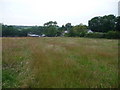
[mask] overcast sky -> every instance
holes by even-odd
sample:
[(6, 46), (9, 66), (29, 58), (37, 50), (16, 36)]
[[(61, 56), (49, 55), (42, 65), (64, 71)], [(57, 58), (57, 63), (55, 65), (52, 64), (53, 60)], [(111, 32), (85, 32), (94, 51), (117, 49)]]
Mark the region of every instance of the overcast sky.
[(118, 1), (120, 0), (0, 0), (0, 22), (5, 23), (3, 24), (14, 25), (42, 25), (47, 22), (52, 20), (53, 21), (57, 21), (58, 25), (60, 26), (69, 22), (73, 25), (77, 25), (81, 23), (88, 25), (88, 20), (96, 16), (101, 16), (106, 15), (113, 14), (117, 16), (118, 14)]

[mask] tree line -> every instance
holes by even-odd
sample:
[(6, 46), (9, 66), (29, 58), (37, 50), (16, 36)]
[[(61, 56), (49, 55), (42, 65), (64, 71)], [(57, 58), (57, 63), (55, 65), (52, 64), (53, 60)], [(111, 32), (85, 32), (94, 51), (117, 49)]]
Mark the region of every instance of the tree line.
[[(40, 35), (44, 34), (47, 37), (56, 37), (60, 36), (73, 37), (83, 37), (100, 38), (118, 38), (116, 39), (120, 38), (120, 33), (119, 35), (120, 27), (120, 16), (117, 17), (113, 15), (104, 15), (106, 16), (101, 16), (95, 17), (88, 21), (88, 26), (86, 25), (81, 24), (73, 26), (71, 23), (66, 23), (66, 24), (61, 26), (61, 27), (57, 25), (57, 22), (55, 21), (50, 21), (43, 24), (43, 26), (20, 26), (6, 25), (2, 24), (2, 36), (5, 37), (24, 37), (28, 36), (29, 33), (34, 34)], [(94, 32), (88, 33), (88, 32), (90, 30)]]

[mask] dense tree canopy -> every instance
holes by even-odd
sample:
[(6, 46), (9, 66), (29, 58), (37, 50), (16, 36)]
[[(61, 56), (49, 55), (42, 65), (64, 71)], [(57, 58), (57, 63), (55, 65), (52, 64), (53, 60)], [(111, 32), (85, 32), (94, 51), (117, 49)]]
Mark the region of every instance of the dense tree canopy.
[(57, 24), (57, 22), (55, 21), (50, 21), (46, 23), (45, 22), (44, 26), (56, 26)]
[(4, 36), (13, 36), (17, 35), (19, 31), (14, 27), (12, 26), (3, 25), (2, 28), (3, 29), (2, 34)]
[(120, 16), (118, 16), (116, 22), (116, 30), (119, 31), (120, 31)]
[(53, 37), (57, 36), (58, 28), (57, 26), (57, 22), (56, 21), (52, 22), (54, 21), (50, 21), (44, 24), (45, 29), (44, 27), (44, 34), (49, 37)]
[(80, 37), (84, 37), (87, 32), (87, 26), (85, 25), (79, 24), (81, 25), (77, 25), (71, 28), (73, 29), (70, 29), (69, 34), (69, 36), (75, 36)]
[[(102, 38), (100, 37), (104, 38), (102, 37), (109, 38), (116, 38), (120, 37), (119, 33), (120, 29), (120, 16), (117, 17), (113, 15), (106, 15), (101, 17), (102, 16), (95, 17), (88, 21), (88, 26), (81, 24), (73, 26), (72, 25), (71, 23), (66, 23), (66, 24), (61, 26), (61, 27), (57, 25), (57, 22), (55, 21), (50, 21), (43, 24), (45, 25), (41, 26), (19, 26), (3, 25), (2, 23), (2, 36), (9, 37), (25, 37), (29, 35), (27, 34), (34, 34), (42, 36), (43, 34), (48, 37), (64, 36), (75, 37), (97, 37)], [(89, 34), (88, 35), (88, 30), (90, 29), (94, 32)]]
[(106, 15), (102, 17), (98, 16), (100, 17), (95, 17), (88, 21), (90, 22), (87, 24), (89, 24), (89, 28), (93, 31), (98, 32), (107, 32), (111, 30), (115, 30), (116, 18), (114, 15), (110, 15), (106, 16)]

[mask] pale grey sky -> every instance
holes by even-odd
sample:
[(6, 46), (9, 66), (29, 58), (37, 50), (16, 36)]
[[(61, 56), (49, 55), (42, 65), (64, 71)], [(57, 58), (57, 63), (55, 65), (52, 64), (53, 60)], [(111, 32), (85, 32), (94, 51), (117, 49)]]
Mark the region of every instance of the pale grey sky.
[(47, 22), (52, 20), (53, 21), (57, 21), (58, 25), (60, 26), (69, 22), (73, 24), (71, 25), (77, 25), (81, 23), (88, 25), (88, 20), (96, 16), (101, 16), (106, 15), (113, 14), (117, 16), (118, 14), (118, 1), (120, 0), (0, 0), (0, 22), (5, 23), (3, 24), (14, 25), (42, 25)]

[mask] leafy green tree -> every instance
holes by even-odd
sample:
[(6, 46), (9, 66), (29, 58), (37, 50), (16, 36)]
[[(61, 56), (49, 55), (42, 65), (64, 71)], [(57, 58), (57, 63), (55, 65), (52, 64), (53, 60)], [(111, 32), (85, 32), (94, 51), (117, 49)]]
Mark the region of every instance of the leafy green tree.
[(26, 37), (30, 31), (32, 29), (21, 29), (23, 30), (19, 30), (18, 36), (22, 37)]
[(13, 26), (2, 25), (2, 36), (6, 36), (7, 37), (8, 36), (13, 37), (14, 36), (18, 36), (18, 30)]
[(57, 36), (58, 32), (58, 28), (57, 23), (56, 21), (52, 22), (54, 21), (50, 21), (44, 24), (44, 29), (45, 35), (49, 37), (53, 37)]
[(56, 26), (57, 24), (57, 22), (55, 21), (50, 21), (46, 23), (45, 22), (44, 26)]
[(31, 28), (28, 30), (28, 31), (33, 34), (42, 35), (44, 31), (44, 27), (42, 26), (35, 26)]
[(72, 28), (69, 33), (69, 36), (73, 36), (84, 37), (87, 32), (87, 26), (82, 24), (78, 25), (77, 25)]
[(100, 18), (102, 17), (96, 17), (92, 18), (90, 21), (89, 19), (88, 25), (89, 23), (89, 28), (93, 31), (98, 32), (102, 32), (100, 30), (102, 23), (101, 25)]
[(72, 27), (71, 23), (67, 23), (65, 24), (65, 28), (68, 32)]
[(120, 32), (120, 16), (118, 16), (116, 22), (116, 30)]
[(102, 23), (101, 21), (102, 25), (102, 29), (105, 30), (102, 32), (107, 32), (111, 30), (115, 30), (115, 26), (116, 18), (114, 15), (109, 15), (107, 16), (103, 16), (101, 19)]
[(45, 31), (45, 35), (49, 37), (53, 37), (57, 36), (57, 30), (55, 26), (48, 26)]
[(97, 32), (107, 32), (111, 30), (115, 30), (115, 26), (116, 18), (114, 15), (107, 15), (106, 17), (106, 15), (102, 17), (98, 16), (100, 17), (95, 17), (90, 20), (89, 19), (88, 25), (89, 23), (89, 27), (92, 31)]
[(58, 28), (57, 36), (61, 36), (66, 30), (66, 28), (63, 24), (62, 26)]

